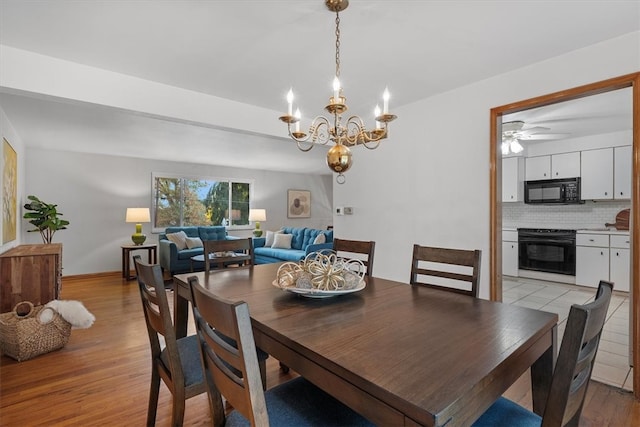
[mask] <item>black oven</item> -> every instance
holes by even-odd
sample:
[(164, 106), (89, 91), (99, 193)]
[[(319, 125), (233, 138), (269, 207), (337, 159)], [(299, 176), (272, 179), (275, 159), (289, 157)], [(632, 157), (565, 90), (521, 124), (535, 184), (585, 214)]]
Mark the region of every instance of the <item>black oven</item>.
[(570, 275), (575, 275), (576, 267), (576, 230), (544, 229), (535, 229), (519, 228), (518, 233), (519, 255), (519, 269), (561, 274)]

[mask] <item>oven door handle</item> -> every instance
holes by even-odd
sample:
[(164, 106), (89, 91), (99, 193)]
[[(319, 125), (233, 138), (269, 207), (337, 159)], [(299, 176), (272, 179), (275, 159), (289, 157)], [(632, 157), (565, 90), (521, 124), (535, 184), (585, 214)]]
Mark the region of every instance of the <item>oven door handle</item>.
[(547, 244), (545, 245), (551, 244), (569, 246), (575, 246), (575, 240), (565, 239), (546, 239), (542, 240), (537, 238), (520, 238), (518, 243), (524, 243)]

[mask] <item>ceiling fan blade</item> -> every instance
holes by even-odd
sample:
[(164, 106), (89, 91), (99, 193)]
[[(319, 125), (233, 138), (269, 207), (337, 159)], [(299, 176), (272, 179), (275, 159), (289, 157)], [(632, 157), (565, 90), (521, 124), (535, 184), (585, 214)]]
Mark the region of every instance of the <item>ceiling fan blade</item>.
[(571, 134), (565, 133), (556, 133), (554, 134), (540, 134), (526, 135), (518, 139), (531, 140), (548, 140), (561, 139), (565, 138)]
[(520, 131), (522, 132), (531, 134), (532, 133), (536, 133), (538, 132), (551, 130), (550, 128), (541, 126), (533, 126), (535, 127), (528, 128), (524, 128)]

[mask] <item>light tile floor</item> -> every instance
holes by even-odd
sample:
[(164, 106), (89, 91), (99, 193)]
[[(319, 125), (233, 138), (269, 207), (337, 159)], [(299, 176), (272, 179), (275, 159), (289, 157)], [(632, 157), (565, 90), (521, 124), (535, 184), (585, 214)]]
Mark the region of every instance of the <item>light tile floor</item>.
[[(591, 379), (632, 391), (632, 369), (629, 365), (629, 293), (614, 291), (605, 323)], [(585, 304), (594, 298), (596, 289), (534, 279), (509, 277), (505, 276), (503, 280), (503, 302), (536, 309), (557, 313), (559, 317), (558, 330), (558, 349), (563, 335), (569, 310), (572, 304)]]

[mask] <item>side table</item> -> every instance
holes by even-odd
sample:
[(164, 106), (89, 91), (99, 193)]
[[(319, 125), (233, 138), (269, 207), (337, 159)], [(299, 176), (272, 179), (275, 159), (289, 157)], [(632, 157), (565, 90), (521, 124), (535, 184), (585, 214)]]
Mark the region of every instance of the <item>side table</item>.
[(154, 244), (145, 244), (137, 245), (131, 244), (121, 245), (122, 251), (122, 276), (127, 281), (131, 280), (136, 279), (136, 276), (131, 276), (130, 271), (130, 252), (138, 250), (148, 250), (148, 260), (149, 264), (157, 264), (157, 244), (153, 243)]

